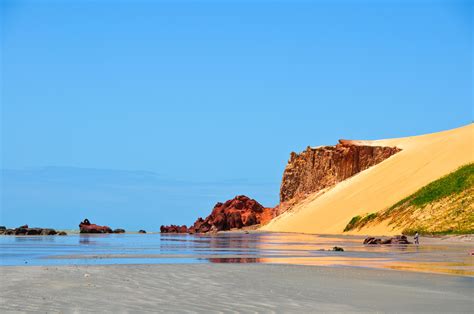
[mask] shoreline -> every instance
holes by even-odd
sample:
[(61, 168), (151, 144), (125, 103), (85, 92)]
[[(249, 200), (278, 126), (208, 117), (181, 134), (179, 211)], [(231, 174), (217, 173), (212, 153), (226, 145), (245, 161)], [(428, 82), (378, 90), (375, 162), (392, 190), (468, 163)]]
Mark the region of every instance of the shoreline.
[[(325, 237), (337, 236), (351, 238), (376, 237), (393, 237), (393, 234), (362, 234), (346, 232), (340, 233), (316, 233), (292, 231), (282, 231), (264, 230), (260, 229), (263, 225), (256, 225), (256, 227), (252, 226), (239, 229), (223, 230), (214, 232), (198, 233), (163, 233), (159, 231), (146, 231), (146, 233), (142, 233), (138, 231), (127, 231), (120, 233), (80, 233), (80, 231), (76, 229), (58, 229), (50, 228), (60, 232), (65, 232), (69, 235), (94, 236), (115, 235), (145, 235), (150, 234), (157, 235), (155, 234), (178, 236), (185, 235), (194, 236), (211, 236), (223, 234), (297, 234), (318, 236)], [(449, 234), (420, 234), (420, 239), (440, 239), (444, 240), (449, 239), (458, 239), (467, 238), (469, 239), (464, 241), (474, 241), (474, 233), (453, 233)], [(12, 235), (0, 234), (0, 236), (11, 237), (38, 237), (59, 236), (57, 235)], [(407, 235), (407, 237), (414, 237), (411, 235)]]

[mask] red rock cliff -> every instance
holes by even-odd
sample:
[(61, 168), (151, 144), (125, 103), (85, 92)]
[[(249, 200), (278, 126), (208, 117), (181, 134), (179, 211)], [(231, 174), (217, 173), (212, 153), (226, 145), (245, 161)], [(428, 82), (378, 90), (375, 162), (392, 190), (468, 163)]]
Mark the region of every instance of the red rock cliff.
[(401, 150), (396, 147), (387, 147), (359, 145), (355, 142), (340, 140), (338, 145), (332, 146), (327, 146), (314, 148), (308, 147), (306, 150), (299, 154), (292, 152), (289, 160), (284, 172), (280, 192), (280, 202), (283, 203), (332, 186), (354, 175), (379, 163)]

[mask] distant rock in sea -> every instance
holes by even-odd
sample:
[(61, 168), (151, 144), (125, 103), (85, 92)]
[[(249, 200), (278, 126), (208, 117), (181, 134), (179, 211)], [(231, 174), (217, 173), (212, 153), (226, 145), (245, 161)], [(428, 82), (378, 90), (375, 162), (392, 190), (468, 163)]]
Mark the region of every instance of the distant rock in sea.
[(94, 224), (91, 224), (88, 219), (85, 219), (84, 221), (79, 224), (80, 232), (81, 233), (90, 233), (94, 234), (99, 233), (113, 233), (112, 229), (110, 227), (106, 226), (102, 226)]
[[(0, 226), (0, 235), (57, 235), (58, 233), (55, 229), (47, 228), (31, 228), (27, 225), (23, 225), (19, 227), (14, 229), (8, 229), (4, 226)], [(66, 235), (65, 231), (63, 235)], [(64, 232), (59, 232), (62, 233)]]

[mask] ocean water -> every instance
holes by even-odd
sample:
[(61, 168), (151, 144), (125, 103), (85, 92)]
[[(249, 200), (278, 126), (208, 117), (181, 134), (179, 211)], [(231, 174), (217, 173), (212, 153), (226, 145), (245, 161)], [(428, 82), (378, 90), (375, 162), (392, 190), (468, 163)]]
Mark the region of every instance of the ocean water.
[[(363, 237), (351, 236), (331, 236), (281, 233), (223, 233), (215, 235), (143, 234), (123, 234), (48, 236), (0, 236), (0, 266), (96, 265), (119, 264), (173, 264), (196, 263), (259, 263), (333, 266), (376, 267), (470, 275), (474, 274), (473, 257), (469, 254), (473, 248), (472, 243), (441, 243), (434, 241), (428, 241), (419, 245), (363, 246)], [(344, 252), (329, 251), (335, 246), (344, 248)]]

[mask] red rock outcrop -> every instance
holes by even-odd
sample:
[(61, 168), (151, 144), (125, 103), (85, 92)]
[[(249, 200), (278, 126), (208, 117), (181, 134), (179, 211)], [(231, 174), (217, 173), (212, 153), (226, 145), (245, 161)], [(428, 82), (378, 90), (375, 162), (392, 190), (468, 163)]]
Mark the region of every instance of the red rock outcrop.
[(81, 233), (113, 233), (112, 229), (110, 227), (106, 226), (102, 226), (94, 224), (91, 224), (88, 219), (85, 219), (84, 221), (79, 224), (80, 232)]
[(309, 147), (304, 151), (299, 154), (292, 152), (287, 165), (284, 171), (280, 192), (280, 203), (287, 202), (293, 199), (303, 197), (308, 194), (330, 187), (354, 175), (379, 163), (401, 150), (396, 147), (369, 146), (353, 141), (339, 140), (339, 144), (332, 146), (326, 146), (314, 148)]
[(206, 219), (198, 218), (194, 224), (187, 229), (185, 225), (180, 227), (175, 225), (167, 226), (161, 226), (160, 231), (163, 233), (205, 233), (213, 231), (221, 231), (225, 230), (238, 229), (255, 225), (269, 221), (273, 216), (273, 209), (264, 207), (255, 200), (243, 195), (240, 195), (231, 200), (229, 200), (224, 203), (217, 203), (214, 207), (211, 213)]

